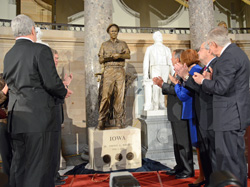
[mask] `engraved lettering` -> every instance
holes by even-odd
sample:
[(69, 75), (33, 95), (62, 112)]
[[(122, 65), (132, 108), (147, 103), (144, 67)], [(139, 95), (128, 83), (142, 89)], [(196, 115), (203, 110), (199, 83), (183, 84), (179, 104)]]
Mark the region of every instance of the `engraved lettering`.
[(110, 141), (125, 140), (126, 140), (125, 136), (111, 136), (110, 139)]

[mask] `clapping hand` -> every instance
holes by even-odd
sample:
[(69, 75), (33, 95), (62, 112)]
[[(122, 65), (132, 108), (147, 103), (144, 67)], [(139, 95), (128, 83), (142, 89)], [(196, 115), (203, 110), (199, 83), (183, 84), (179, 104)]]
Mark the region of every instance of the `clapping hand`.
[(193, 78), (196, 83), (200, 85), (202, 84), (203, 79), (205, 79), (203, 75), (199, 73), (195, 72), (194, 73)]
[(158, 76), (159, 77), (155, 77), (152, 79), (154, 84), (160, 87), (161, 89), (162, 87), (162, 85), (164, 81), (163, 81), (162, 77)]
[(211, 72), (205, 71), (204, 71), (202, 75), (203, 75), (205, 79), (212, 80), (213, 69), (210, 67), (209, 66), (209, 71)]
[(174, 66), (174, 69), (177, 74), (182, 78), (185, 79), (183, 78), (189, 74), (187, 64), (186, 66), (186, 62), (184, 65), (180, 63), (176, 63)]
[(69, 76), (66, 74), (65, 73), (64, 80), (63, 82), (66, 87), (69, 86), (73, 78), (73, 75), (71, 74), (69, 74)]
[(68, 89), (67, 88), (67, 93), (65, 97), (66, 98), (70, 97), (70, 95), (74, 92), (72, 91)]
[(169, 75), (169, 79), (170, 79), (172, 83), (176, 84), (180, 84), (179, 80), (175, 77), (173, 77), (170, 73)]

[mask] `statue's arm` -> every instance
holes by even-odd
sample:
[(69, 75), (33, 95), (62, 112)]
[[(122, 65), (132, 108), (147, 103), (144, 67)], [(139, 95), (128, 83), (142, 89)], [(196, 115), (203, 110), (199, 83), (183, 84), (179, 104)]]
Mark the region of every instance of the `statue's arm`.
[(102, 64), (106, 62), (112, 61), (113, 59), (114, 58), (110, 55), (111, 56), (104, 55), (105, 53), (105, 49), (103, 44), (102, 44), (98, 54), (99, 58), (99, 63)]
[(149, 50), (149, 46), (146, 50), (143, 62), (143, 70), (144, 80), (147, 79), (149, 79), (149, 63), (150, 65), (149, 61), (150, 63), (149, 56), (149, 52), (150, 54)]
[(170, 50), (171, 49), (167, 48), (167, 52), (168, 56), (167, 54), (168, 58), (167, 61), (169, 66), (170, 64), (173, 68), (172, 62), (171, 58), (172, 60), (172, 55)]
[(130, 53), (126, 53), (124, 54), (120, 54), (120, 58), (125, 59), (130, 59), (131, 58)]
[(104, 57), (104, 51), (103, 44), (102, 44), (98, 54), (99, 58), (99, 63), (101, 64), (105, 62)]
[(130, 51), (125, 41), (123, 44), (123, 50), (119, 53), (112, 54), (113, 59), (116, 59), (114, 60), (119, 59), (130, 59), (131, 58), (130, 53)]

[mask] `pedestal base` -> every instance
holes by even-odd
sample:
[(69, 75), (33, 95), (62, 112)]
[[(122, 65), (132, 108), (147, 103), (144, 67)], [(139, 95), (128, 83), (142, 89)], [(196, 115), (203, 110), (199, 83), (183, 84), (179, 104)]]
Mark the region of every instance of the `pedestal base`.
[(129, 169), (141, 167), (141, 142), (140, 129), (132, 127), (128, 127), (124, 129), (99, 130), (92, 127), (88, 128), (89, 142), (89, 154), (90, 152), (89, 162), (92, 169), (100, 171), (109, 171), (125, 169)]
[[(162, 163), (162, 164), (166, 164), (175, 162), (174, 152), (173, 147), (173, 141), (171, 125), (169, 121), (167, 119), (167, 115), (163, 115), (155, 116), (151, 115), (147, 116), (146, 115), (142, 115), (139, 119), (141, 121), (142, 141), (143, 153), (143, 157), (158, 161)], [(158, 113), (155, 110), (154, 113)]]

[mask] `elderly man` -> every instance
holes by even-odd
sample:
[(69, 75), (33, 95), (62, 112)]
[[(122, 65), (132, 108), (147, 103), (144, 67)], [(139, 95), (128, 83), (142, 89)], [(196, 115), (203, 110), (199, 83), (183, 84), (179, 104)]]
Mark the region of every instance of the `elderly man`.
[[(64, 159), (61, 152), (61, 133), (60, 133), (58, 138), (58, 142), (59, 146), (58, 147), (58, 151), (56, 155), (57, 165), (55, 177), (55, 185), (62, 185), (66, 183), (64, 180), (68, 178), (68, 176), (61, 176), (58, 171), (59, 171), (60, 167), (60, 162), (61, 164), (63, 159), (64, 161)], [(63, 108), (64, 100), (62, 99), (55, 98), (55, 102), (56, 104), (55, 106), (57, 113), (55, 117), (57, 118), (58, 126), (59, 124), (60, 128), (64, 121), (64, 115)], [(66, 74), (65, 74), (63, 82), (66, 87), (68, 87), (70, 84), (73, 78), (73, 76), (71, 73), (69, 76)], [(55, 64), (56, 68), (58, 66), (59, 56), (57, 50), (53, 49), (51, 49), (54, 59)]]
[[(203, 170), (206, 181), (201, 181), (204, 179), (197, 179), (193, 184), (189, 184), (190, 187), (195, 186), (201, 185), (203, 183), (209, 184), (209, 178), (212, 172), (216, 169), (215, 148), (214, 141), (213, 120), (213, 116), (212, 103), (213, 99), (211, 94), (208, 94), (202, 90), (202, 87), (195, 82), (193, 78), (189, 75), (188, 68), (185, 64), (177, 63), (175, 66), (175, 70), (178, 75), (183, 78), (185, 87), (190, 90), (195, 92), (195, 110), (197, 118), (199, 122), (199, 128), (197, 132), (199, 141), (199, 150), (200, 154), (197, 154), (201, 161), (202, 167), (200, 166), (201, 174)], [(211, 52), (208, 47), (206, 47), (204, 42), (201, 46), (198, 53), (199, 59), (204, 66), (200, 73), (202, 74), (205, 71), (209, 71), (209, 67), (213, 67), (217, 61), (217, 59)]]
[(196, 83), (201, 84), (204, 91), (213, 95), (213, 128), (215, 132), (215, 144), (217, 167), (218, 170), (222, 170), (229, 171), (235, 175), (244, 186), (247, 186), (247, 168), (244, 151), (245, 151), (245, 145), (244, 136), (246, 127), (249, 125), (250, 118), (249, 114), (250, 110), (249, 83), (249, 60), (246, 54), (238, 47), (234, 44), (231, 44), (227, 30), (222, 27), (217, 27), (208, 33), (206, 44), (214, 55), (218, 56), (218, 59), (214, 67), (210, 69), (211, 73), (207, 72), (203, 75), (196, 73), (193, 77)]
[(100, 64), (104, 64), (104, 71), (102, 75), (103, 81), (103, 85), (99, 110), (99, 117), (98, 121), (99, 121), (97, 128), (101, 130), (105, 128), (105, 124), (108, 120), (110, 111), (111, 96), (114, 95), (113, 106), (114, 110), (115, 124), (116, 127), (120, 128), (124, 125), (123, 118), (124, 108), (125, 86), (125, 68), (124, 70), (125, 63), (125, 59), (130, 59), (130, 51), (126, 43), (126, 42), (117, 39), (119, 28), (117, 24), (112, 24), (107, 27), (107, 32), (110, 36), (110, 40), (103, 43), (100, 49), (99, 54), (99, 60)]
[(15, 45), (8, 51), (4, 59), (4, 78), (9, 88), (9, 102), (8, 109), (9, 113), (8, 120), (8, 127), (11, 134), (13, 149), (13, 158), (10, 171), (10, 186), (26, 187), (31, 186), (54, 187), (54, 179), (56, 162), (54, 152), (58, 150), (58, 142), (56, 138), (60, 132), (60, 126), (58, 126), (55, 117), (56, 114), (54, 97), (62, 99), (70, 96), (72, 92), (65, 87), (58, 75), (55, 66), (51, 50), (48, 46), (36, 43), (35, 23), (27, 16), (23, 15), (19, 15), (12, 20), (11, 25), (16, 41)]
[[(168, 95), (167, 102), (167, 109), (168, 119), (171, 123), (172, 133), (173, 134), (174, 152), (176, 162), (176, 166), (172, 169), (166, 172), (169, 175), (176, 175), (175, 178), (180, 179), (192, 177), (194, 173), (192, 147), (190, 137), (189, 126), (187, 120), (181, 120), (182, 113), (182, 109), (183, 105), (177, 96), (175, 92), (175, 84), (173, 83), (169, 84), (164, 82), (161, 77), (154, 77), (153, 80), (154, 84), (162, 88), (162, 94)], [(174, 65), (180, 61), (180, 55), (185, 50), (179, 49), (175, 49), (172, 54), (172, 64)]]

